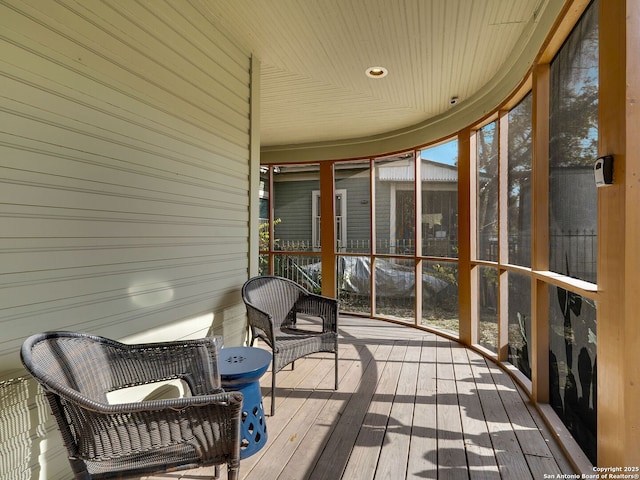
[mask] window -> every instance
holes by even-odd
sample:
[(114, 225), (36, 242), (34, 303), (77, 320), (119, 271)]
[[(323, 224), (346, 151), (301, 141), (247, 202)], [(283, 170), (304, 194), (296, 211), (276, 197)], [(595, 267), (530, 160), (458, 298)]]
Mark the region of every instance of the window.
[(313, 241), (314, 219), (308, 214), (313, 210), (314, 197), (313, 192), (319, 189), (320, 183), (319, 179), (320, 171), (318, 164), (292, 165), (273, 167), (273, 190), (271, 198), (274, 214), (273, 222), (274, 228), (274, 241), (273, 270), (275, 274), (295, 281), (309, 290), (320, 293), (322, 277), (320, 257), (315, 251)]
[(477, 219), (477, 260), (498, 261), (498, 146), (499, 142), (497, 122), (492, 122), (477, 131), (477, 196), (476, 203)]
[(341, 201), (342, 220), (340, 226), (336, 225), (344, 233), (344, 237), (337, 236), (340, 240), (338, 253), (371, 253), (371, 194), (370, 181), (371, 163), (368, 159), (364, 160), (340, 162), (334, 164), (334, 190), (339, 193), (344, 192)]
[(495, 354), (498, 350), (498, 314), (499, 288), (499, 272), (497, 268), (485, 266), (478, 266), (475, 271), (479, 277), (478, 282), (477, 302), (479, 319), (478, 324), (478, 343)]
[(550, 362), (549, 360), (550, 404), (593, 464), (597, 464), (596, 434), (597, 430), (597, 363), (596, 308), (594, 303), (570, 291), (551, 285), (549, 285), (549, 298)]
[(415, 253), (415, 161), (413, 152), (374, 160), (375, 176), (375, 200), (376, 248), (375, 253), (382, 254), (390, 254), (411, 255)]
[(596, 234), (597, 216), (597, 199), (593, 173), (593, 163), (597, 157), (598, 83), (598, 6), (592, 4), (578, 24), (551, 64), (549, 172), (549, 216), (550, 270), (572, 277), (595, 283), (597, 242)]
[(422, 199), (421, 222), (422, 256), (441, 257), (458, 258), (458, 252), (457, 238), (458, 232), (458, 173), (457, 164), (458, 144), (457, 139), (437, 146), (424, 149), (420, 151), (421, 165), (421, 181)]
[(429, 261), (423, 260), (422, 265), (422, 315), (421, 324), (427, 326), (445, 330), (456, 336), (459, 334), (459, 323), (458, 266), (458, 262)]
[(313, 251), (313, 221), (309, 214), (312, 210), (313, 200), (313, 192), (319, 190), (319, 165), (288, 165), (274, 168), (273, 179), (273, 203), (275, 226), (275, 249), (289, 251)]
[[(508, 123), (507, 139), (508, 143), (507, 174), (507, 197), (508, 263), (526, 267), (531, 267), (532, 193), (531, 189), (532, 159), (532, 94), (530, 93), (509, 111), (507, 119)], [(531, 380), (531, 279), (529, 275), (509, 271), (505, 276), (508, 283), (507, 323), (508, 359), (511, 364)]]
[(532, 96), (530, 92), (520, 103), (509, 112), (508, 117), (508, 183), (507, 187), (508, 195), (507, 215), (508, 237), (508, 259), (509, 263), (527, 267), (531, 267), (531, 192), (532, 154)]
[(527, 378), (531, 379), (531, 278), (527, 275), (510, 271), (507, 276), (508, 280), (508, 361), (520, 370)]
[[(347, 244), (347, 191), (343, 189), (335, 190), (335, 217), (336, 251), (341, 251)], [(312, 204), (312, 212), (313, 244), (315, 250), (320, 249), (320, 226), (321, 222), (320, 203), (320, 191), (315, 189), (312, 193), (313, 197)]]
[(421, 324), (447, 331), (455, 336), (459, 335), (458, 255), (458, 141), (455, 139), (420, 151), (421, 167), (421, 209), (420, 228), (422, 247), (422, 275), (421, 281), (422, 289), (422, 313)]
[[(596, 243), (597, 199), (592, 167), (597, 156), (598, 44), (598, 5), (595, 1), (588, 8), (551, 64), (550, 73), (550, 128), (549, 215), (550, 269), (558, 273), (596, 283)], [(549, 285), (549, 376), (551, 405), (593, 464), (597, 462), (596, 439), (597, 410), (596, 405), (596, 343), (596, 307), (594, 303), (571, 291)]]

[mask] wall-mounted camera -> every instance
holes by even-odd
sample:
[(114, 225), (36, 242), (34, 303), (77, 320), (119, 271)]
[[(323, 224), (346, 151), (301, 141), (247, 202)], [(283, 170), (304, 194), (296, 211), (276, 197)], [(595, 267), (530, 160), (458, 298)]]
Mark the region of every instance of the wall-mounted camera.
[(595, 183), (597, 187), (613, 184), (613, 155), (606, 155), (608, 156), (599, 157), (596, 161), (594, 165), (594, 171)]

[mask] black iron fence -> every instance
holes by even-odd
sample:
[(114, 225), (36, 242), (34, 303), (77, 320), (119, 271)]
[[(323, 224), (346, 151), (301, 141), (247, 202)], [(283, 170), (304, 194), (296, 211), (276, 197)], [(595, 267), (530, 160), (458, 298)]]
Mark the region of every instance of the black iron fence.
[[(449, 257), (453, 258), (457, 257), (457, 240), (446, 238), (432, 238), (424, 241), (422, 245), (422, 254), (428, 256)], [(401, 239), (396, 240), (385, 239), (376, 241), (376, 254), (414, 255), (416, 250), (414, 241)], [(276, 245), (276, 250), (296, 252), (319, 251), (319, 245), (314, 245), (311, 240), (279, 240)], [(369, 240), (357, 239), (337, 243), (336, 250), (339, 253), (343, 253), (366, 254), (371, 253), (371, 243)]]
[(577, 230), (554, 230), (550, 232), (550, 270), (593, 283), (597, 283), (597, 235), (595, 230)]
[[(550, 230), (549, 235), (549, 245), (550, 249), (549, 270), (596, 283), (597, 243), (596, 230), (576, 229), (574, 230)], [(531, 262), (531, 234), (518, 234), (508, 235), (509, 262), (518, 265), (529, 266)], [(458, 239), (448, 238), (429, 238), (422, 243), (422, 256), (458, 258)], [(376, 242), (376, 254), (414, 255), (416, 251), (415, 242), (411, 240), (395, 240), (383, 239)], [(478, 259), (490, 261), (498, 261), (498, 245), (497, 236), (485, 235), (478, 242), (479, 246)], [(311, 240), (278, 240), (277, 250), (292, 252), (312, 252), (320, 250)], [(370, 240), (355, 239), (337, 244), (337, 253), (371, 254), (371, 244)], [(316, 255), (307, 257), (296, 257), (300, 265), (306, 264), (308, 258), (312, 263), (318, 261)], [(291, 271), (295, 271), (295, 267), (288, 267)]]

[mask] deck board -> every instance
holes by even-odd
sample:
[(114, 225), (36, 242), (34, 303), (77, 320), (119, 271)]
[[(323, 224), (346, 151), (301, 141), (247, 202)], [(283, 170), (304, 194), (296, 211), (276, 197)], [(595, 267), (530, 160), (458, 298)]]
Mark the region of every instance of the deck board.
[[(411, 429), (413, 420), (416, 386), (421, 347), (421, 342), (410, 342), (404, 353), (395, 392), (390, 392), (389, 398), (390, 408), (389, 419), (386, 423), (386, 432), (383, 436), (378, 463), (374, 476), (374, 480), (391, 479), (398, 479), (398, 472), (405, 472), (407, 467), (408, 455), (410, 447)], [(381, 414), (383, 425), (385, 418)]]
[[(435, 334), (381, 321), (342, 316), (340, 326), (339, 390), (333, 391), (333, 354), (316, 354), (297, 361), (294, 371), (288, 367), (277, 374), (276, 416), (270, 417), (270, 371), (261, 380), (269, 441), (262, 450), (241, 462), (241, 478), (248, 480), (293, 480), (472, 479), (540, 479), (546, 474), (575, 473), (529, 399), (507, 373), (478, 353)], [(148, 480), (203, 480), (211, 477), (213, 468), (144, 477)], [(226, 469), (222, 467), (221, 479), (226, 480)]]
[(435, 478), (437, 474), (437, 407), (434, 401), (436, 390), (436, 342), (434, 334), (429, 334), (422, 339), (422, 347), (416, 389), (415, 407), (407, 471), (407, 478)]
[(436, 355), (437, 361), (436, 373), (437, 383), (436, 387), (437, 421), (436, 433), (438, 442), (437, 446), (438, 460), (438, 478), (449, 478), (454, 479), (469, 478), (467, 469), (466, 452), (464, 444), (461, 415), (457, 389), (452, 360), (451, 346), (452, 342), (443, 338), (437, 338), (437, 351)]
[[(385, 368), (380, 374), (377, 381), (376, 392), (372, 397), (362, 424), (359, 428), (358, 435), (350, 453), (348, 464), (343, 474), (343, 478), (373, 479), (379, 454), (383, 444), (391, 406), (391, 402), (385, 401), (384, 396), (388, 395), (390, 391), (395, 391), (398, 369)], [(392, 346), (385, 346), (390, 355)], [(375, 362), (382, 363), (382, 357)], [(393, 361), (393, 357), (386, 358)]]
[(454, 371), (458, 393), (458, 404), (463, 413), (461, 417), (470, 478), (474, 480), (496, 479), (500, 478), (498, 466), (496, 461), (488, 428), (484, 418), (484, 414), (479, 397), (476, 393), (476, 385), (466, 349), (460, 345), (452, 344), (452, 356), (454, 367)]

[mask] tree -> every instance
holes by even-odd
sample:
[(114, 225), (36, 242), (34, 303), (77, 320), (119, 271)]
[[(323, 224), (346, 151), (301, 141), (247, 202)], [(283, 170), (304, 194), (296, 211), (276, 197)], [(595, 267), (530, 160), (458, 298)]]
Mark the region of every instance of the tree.
[(491, 246), (497, 240), (498, 224), (498, 154), (499, 135), (496, 121), (492, 122), (481, 129), (477, 131), (477, 174), (478, 178), (477, 215), (479, 256), (485, 260), (497, 260)]

